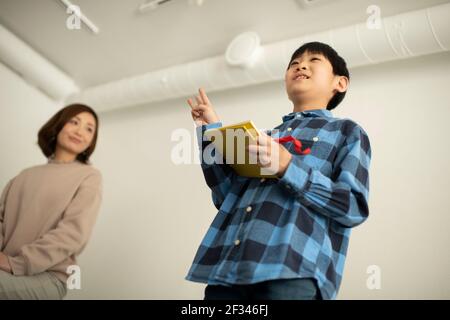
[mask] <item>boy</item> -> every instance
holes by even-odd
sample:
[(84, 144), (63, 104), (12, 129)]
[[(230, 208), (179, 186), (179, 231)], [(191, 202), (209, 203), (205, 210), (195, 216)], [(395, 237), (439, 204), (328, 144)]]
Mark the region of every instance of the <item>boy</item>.
[[(258, 145), (248, 147), (249, 153), (265, 158), (260, 163), (278, 163), (275, 172), (277, 179), (260, 179), (237, 176), (227, 164), (207, 164), (202, 160), (202, 168), (206, 181), (212, 192), (213, 203), (219, 211), (199, 248), (186, 279), (206, 283), (205, 299), (334, 299), (340, 286), (351, 228), (362, 223), (368, 216), (369, 167), (371, 152), (368, 136), (362, 128), (351, 120), (334, 118), (331, 112), (344, 98), (349, 82), (349, 73), (344, 60), (328, 45), (316, 41), (303, 45), (294, 52), (285, 74), (286, 91), (294, 107), (292, 112), (285, 116), (276, 133), (271, 137), (263, 133)], [(206, 129), (221, 127), (219, 119), (204, 91), (200, 89), (196, 101), (188, 100), (192, 116), (198, 127), (199, 142), (202, 150), (211, 142), (203, 140), (203, 133)], [(293, 142), (282, 145), (273, 138), (290, 136), (300, 141), (304, 151), (309, 148), (309, 152), (299, 153)]]

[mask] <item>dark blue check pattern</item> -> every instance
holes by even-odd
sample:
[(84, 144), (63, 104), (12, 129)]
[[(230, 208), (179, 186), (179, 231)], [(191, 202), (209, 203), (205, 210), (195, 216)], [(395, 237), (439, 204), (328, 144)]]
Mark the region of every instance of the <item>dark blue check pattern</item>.
[[(291, 135), (300, 140), (305, 148), (312, 148), (309, 155), (296, 155), (292, 142), (284, 145), (293, 154), (293, 158), (282, 178), (274, 179), (246, 178), (238, 175), (226, 164), (207, 164), (202, 160), (202, 168), (206, 182), (212, 191), (212, 200), (218, 211), (198, 250), (186, 279), (193, 281), (220, 285), (249, 284), (278, 279), (303, 278), (315, 278), (324, 299), (335, 299), (341, 282), (351, 229), (366, 220), (368, 216), (369, 170), (371, 151), (368, 136), (360, 126), (351, 120), (335, 118), (326, 108), (288, 114), (283, 117), (283, 123), (268, 133), (274, 138)], [(203, 133), (206, 129), (221, 127), (221, 122), (198, 127), (199, 144), (202, 151), (211, 141), (203, 141)]]

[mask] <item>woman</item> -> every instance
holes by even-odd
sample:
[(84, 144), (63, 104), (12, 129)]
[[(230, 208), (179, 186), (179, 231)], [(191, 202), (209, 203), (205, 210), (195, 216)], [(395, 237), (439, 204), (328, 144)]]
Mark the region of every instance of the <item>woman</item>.
[(101, 176), (100, 172), (89, 164), (89, 158), (95, 149), (99, 125), (97, 115), (89, 106), (74, 104), (66, 107), (55, 114), (38, 132), (38, 143), (43, 153), (48, 159), (48, 163), (26, 169), (7, 184), (0, 199), (0, 299), (62, 299), (67, 293), (66, 282), (72, 269), (68, 267), (76, 264), (76, 257), (86, 245), (92, 230), (100, 207), (102, 191)]

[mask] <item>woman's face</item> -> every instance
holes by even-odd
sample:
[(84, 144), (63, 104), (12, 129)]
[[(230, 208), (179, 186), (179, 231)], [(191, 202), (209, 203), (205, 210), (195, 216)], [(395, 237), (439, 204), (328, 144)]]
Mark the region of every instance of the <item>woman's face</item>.
[(91, 144), (95, 134), (96, 126), (96, 121), (94, 117), (91, 113), (87, 112), (83, 112), (78, 114), (68, 121), (58, 134), (57, 139), (57, 148), (62, 148), (71, 153), (77, 155), (85, 151)]

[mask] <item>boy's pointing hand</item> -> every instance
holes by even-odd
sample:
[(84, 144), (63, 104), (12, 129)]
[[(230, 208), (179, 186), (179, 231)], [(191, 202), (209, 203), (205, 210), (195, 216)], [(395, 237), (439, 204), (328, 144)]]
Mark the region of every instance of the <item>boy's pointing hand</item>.
[(220, 121), (212, 105), (207, 96), (205, 91), (201, 87), (199, 90), (199, 95), (195, 96), (195, 102), (190, 97), (187, 101), (191, 108), (191, 114), (193, 119), (197, 126), (199, 126), (214, 123)]

